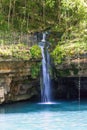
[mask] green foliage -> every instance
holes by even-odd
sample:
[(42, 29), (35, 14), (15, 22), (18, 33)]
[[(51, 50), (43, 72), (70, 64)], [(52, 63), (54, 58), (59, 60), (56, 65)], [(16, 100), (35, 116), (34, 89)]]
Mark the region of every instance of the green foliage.
[(37, 63), (35, 64), (36, 63), (32, 64), (30, 69), (31, 71), (31, 77), (34, 79), (39, 77), (40, 71), (41, 63)]
[[(35, 0), (31, 1), (33, 0), (2, 0), (0, 3), (0, 30), (4, 30), (6, 34), (6, 30), (16, 30), (21, 32), (28, 33), (31, 31), (40, 30), (47, 27), (51, 27), (53, 32), (53, 30), (60, 33), (61, 34), (62, 32), (62, 38), (60, 35), (60, 38), (57, 36), (50, 37), (50, 41), (52, 46), (52, 49), (56, 48), (55, 49), (52, 53), (52, 55), (54, 58), (55, 56), (54, 61), (60, 64), (65, 59), (66, 55), (70, 56), (71, 57), (74, 55), (76, 55), (78, 50), (79, 50), (79, 53), (81, 54), (86, 51), (87, 32), (87, 2), (83, 0), (57, 0), (47, 0), (43, 1)], [(37, 46), (35, 46), (28, 50), (26, 49), (24, 50), (17, 46), (17, 47), (13, 45), (11, 46), (13, 47), (9, 46), (10, 49), (9, 50), (7, 49), (2, 52), (1, 50), (0, 52), (1, 54), (7, 56), (11, 56), (22, 59), (29, 59), (30, 57), (36, 59), (42, 58), (41, 57), (41, 52), (39, 47)], [(5, 44), (9, 41), (9, 37), (5, 42), (4, 39), (0, 39), (0, 43), (2, 44), (6, 43)], [(58, 46), (55, 48), (55, 46), (60, 40), (62, 45), (63, 43), (63, 46)], [(78, 49), (78, 48), (79, 44), (81, 46), (80, 49)], [(75, 40), (76, 40), (76, 42), (72, 41)], [(24, 46), (24, 48), (28, 48), (26, 47)], [(70, 45), (70, 49), (69, 47)]]
[(70, 75), (70, 73), (69, 69), (64, 69), (66, 70), (57, 70), (57, 76), (65, 77)]
[(31, 56), (33, 59), (41, 59), (42, 55), (41, 57), (41, 50), (39, 46), (38, 45), (34, 45), (30, 50)]
[[(67, 43), (62, 45), (62, 44), (56, 46), (56, 47), (51, 54), (54, 60), (55, 65), (63, 63), (64, 61), (69, 59), (78, 58), (78, 54), (80, 58), (81, 55), (87, 54), (87, 43), (85, 42), (76, 42), (74, 43)], [(68, 42), (70, 42), (69, 40)]]
[(56, 63), (61, 64), (64, 59), (65, 55), (65, 53), (64, 48), (58, 45), (51, 54), (54, 60), (55, 65)]
[[(76, 22), (80, 22), (81, 19), (82, 21), (85, 16), (87, 11), (86, 5), (87, 7), (86, 2), (83, 1), (85, 0), (71, 0), (65, 1), (67, 0), (62, 0), (62, 6), (63, 16), (66, 11), (66, 20), (68, 20), (72, 22), (73, 24), (77, 19), (78, 21)], [(69, 20), (68, 18), (69, 16)], [(74, 16), (74, 20), (73, 18)]]
[(64, 62), (73, 58), (77, 58), (79, 54), (79, 56), (81, 56), (87, 53), (87, 19), (87, 2), (83, 0), (71, 0), (65, 1), (67, 0), (61, 0), (58, 12), (58, 16), (59, 24), (55, 24), (55, 26), (53, 28), (54, 31), (62, 33), (62, 36), (61, 34), (60, 38), (57, 36), (50, 37), (51, 44), (51, 48), (54, 48), (52, 49), (51, 50), (51, 54), (53, 58), (55, 65), (64, 63)]
[(29, 60), (31, 58), (30, 53), (30, 48), (28, 46), (21, 43), (22, 44), (18, 44), (16, 47), (15, 45), (11, 46), (12, 56), (13, 57), (18, 59)]
[(75, 76), (76, 75), (77, 75), (79, 71), (78, 67), (77, 65), (77, 69), (75, 65), (76, 64), (71, 64), (72, 70)]
[(46, 0), (46, 5), (51, 8), (53, 8), (55, 4), (55, 0)]
[(8, 26), (6, 21), (5, 20), (5, 16), (4, 18), (3, 13), (2, 15), (0, 11), (0, 30), (3, 30), (4, 31), (8, 29)]
[(40, 30), (44, 28), (49, 27), (56, 29), (56, 27), (60, 28), (60, 30), (64, 30), (66, 22), (69, 24), (67, 25), (74, 24), (74, 25), (76, 24), (82, 21), (83, 21), (84, 18), (87, 19), (87, 2), (83, 0), (47, 0), (27, 0), (1, 0), (0, 3), (0, 29), (7, 30), (16, 30), (24, 32), (28, 32), (38, 30)]
[(31, 58), (30, 55), (30, 49), (27, 45), (21, 44), (16, 44), (18, 45), (13, 44), (9, 45), (5, 45), (1, 44), (0, 47), (0, 58), (1, 56), (4, 60), (5, 58), (12, 59), (10, 58), (14, 59), (12, 58), (16, 59), (25, 60), (29, 60)]
[(8, 59), (6, 58), (11, 59), (25, 60), (36, 59), (37, 60), (41, 58), (41, 52), (40, 48), (36, 45), (31, 47), (31, 49), (29, 46), (22, 43), (18, 43), (20, 44), (9, 44), (11, 45), (5, 44), (1, 44), (0, 47), (0, 58), (4, 59)]

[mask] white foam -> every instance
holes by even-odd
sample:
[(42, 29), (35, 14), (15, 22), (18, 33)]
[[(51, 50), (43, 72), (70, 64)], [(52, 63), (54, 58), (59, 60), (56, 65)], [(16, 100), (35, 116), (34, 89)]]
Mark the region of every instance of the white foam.
[(40, 102), (42, 103), (37, 103), (40, 104), (48, 105), (53, 104), (59, 104), (56, 102)]

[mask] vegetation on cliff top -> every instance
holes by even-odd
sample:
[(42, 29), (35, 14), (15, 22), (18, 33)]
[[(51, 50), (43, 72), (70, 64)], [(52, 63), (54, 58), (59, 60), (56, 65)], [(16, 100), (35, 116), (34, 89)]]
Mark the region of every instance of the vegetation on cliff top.
[(55, 45), (53, 42), (51, 46), (55, 48), (54, 49), (51, 54), (53, 58), (55, 65), (63, 63), (68, 60), (69, 62), (74, 58), (78, 58), (87, 56), (87, 2), (83, 0), (71, 0), (67, 1), (63, 0), (62, 7), (63, 8), (62, 15), (64, 16), (63, 20), (65, 32), (64, 30), (63, 33), (61, 37), (61, 38), (56, 41), (55, 40)]
[[(56, 23), (57, 23), (58, 19), (59, 19), (58, 16), (58, 7), (60, 4), (60, 0), (59, 1), (57, 0), (32, 0), (34, 1), (30, 0), (1, 0), (0, 3), (0, 30), (5, 30), (3, 31), (10, 30), (14, 30), (14, 31), (16, 30), (28, 33), (29, 32), (31, 32), (44, 29), (47, 27), (52, 26)], [(53, 18), (54, 16), (54, 20)]]
[(11, 45), (7, 44), (3, 45), (4, 44), (0, 44), (0, 60), (12, 59), (15, 60), (26, 60), (35, 59), (36, 60), (41, 59), (41, 51), (38, 45), (35, 45), (30, 48), (29, 46), (22, 43), (18, 44), (9, 44)]
[(74, 44), (68, 43), (67, 43), (63, 45), (57, 45), (53, 52), (52, 51), (52, 56), (54, 60), (55, 65), (60, 64), (65, 62), (63, 61), (67, 61), (66, 60), (70, 62), (70, 59), (71, 61), (74, 57), (74, 59), (77, 58), (83, 57), (84, 59), (85, 55), (86, 53), (87, 55), (87, 43), (85, 42), (75, 42)]
[[(52, 43), (52, 54), (54, 61), (56, 64), (60, 64), (65, 58), (69, 57), (70, 58), (75, 56), (73, 55), (79, 55), (83, 53), (86, 53), (87, 29), (87, 1), (85, 0), (67, 0), (69, 1), (63, 0), (20, 0), (1, 0), (0, 3), (0, 30), (5, 33), (0, 33), (0, 37), (2, 37), (2, 39), (0, 39), (0, 43), (4, 43), (3, 42), (5, 35), (10, 34), (7, 32), (17, 32), (16, 35), (19, 31), (20, 33), (20, 39), (22, 39), (22, 33), (26, 34), (26, 35), (30, 33), (31, 32), (37, 32), (49, 28), (53, 31), (59, 32), (59, 36), (61, 33), (61, 36), (57, 37), (58, 36), (50, 38), (50, 42)], [(20, 49), (19, 45), (15, 45), (11, 44), (13, 45), (0, 45), (1, 46), (0, 53), (1, 57), (8, 58), (10, 57), (19, 59), (23, 59), (28, 60), (26, 59), (41, 57), (41, 55), (39, 47), (34, 47), (30, 51), (30, 49), (27, 45), (23, 45), (22, 49)], [(13, 42), (10, 36), (10, 38), (6, 39), (6, 44), (10, 40), (12, 44)], [(18, 39), (13, 36), (12, 37), (16, 40)]]

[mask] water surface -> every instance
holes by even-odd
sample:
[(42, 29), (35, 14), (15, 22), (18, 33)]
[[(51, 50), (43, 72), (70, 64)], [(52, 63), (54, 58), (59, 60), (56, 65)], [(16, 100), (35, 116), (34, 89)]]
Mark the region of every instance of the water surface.
[(77, 101), (60, 101), (52, 104), (51, 103), (47, 104), (35, 103), (24, 102), (12, 104), (4, 105), (5, 106), (0, 106), (0, 130), (87, 130), (87, 101), (81, 101), (80, 105)]

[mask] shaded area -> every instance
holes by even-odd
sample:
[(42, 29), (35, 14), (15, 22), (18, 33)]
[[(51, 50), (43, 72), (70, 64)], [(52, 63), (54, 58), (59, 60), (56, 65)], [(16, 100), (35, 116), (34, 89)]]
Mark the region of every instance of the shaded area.
[(80, 98), (82, 99), (84, 99), (82, 98), (87, 99), (87, 77), (80, 77), (80, 79), (79, 81), (79, 77), (58, 77), (54, 83), (53, 93), (54, 97), (54, 98), (59, 99), (78, 99), (79, 97), (79, 92), (80, 94)]

